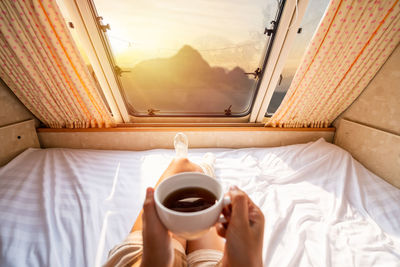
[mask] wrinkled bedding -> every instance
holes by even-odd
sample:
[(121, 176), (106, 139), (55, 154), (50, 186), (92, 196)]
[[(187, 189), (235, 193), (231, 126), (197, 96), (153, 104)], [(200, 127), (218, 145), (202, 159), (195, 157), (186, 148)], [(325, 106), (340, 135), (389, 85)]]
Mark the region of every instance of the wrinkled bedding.
[[(193, 149), (189, 151), (189, 158), (198, 163), (205, 152), (214, 152), (216, 157), (215, 173), (226, 189), (234, 184), (245, 190), (261, 208), (266, 218), (264, 241), (264, 266), (400, 266), (400, 190), (388, 184), (383, 180), (370, 172), (343, 150), (321, 139), (315, 142), (274, 148), (218, 149)], [(0, 169), (0, 266), (101, 266), (105, 261), (109, 250), (124, 239), (132, 226), (141, 208), (146, 187), (154, 185), (174, 155), (174, 151), (162, 149), (137, 152), (69, 149), (29, 149)]]

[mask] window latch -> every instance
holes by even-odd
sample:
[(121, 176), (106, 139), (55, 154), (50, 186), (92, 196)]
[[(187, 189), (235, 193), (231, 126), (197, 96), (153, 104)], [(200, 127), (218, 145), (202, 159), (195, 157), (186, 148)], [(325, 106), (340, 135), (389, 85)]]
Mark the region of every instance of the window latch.
[(244, 73), (246, 75), (254, 75), (254, 79), (258, 78), (259, 77), (261, 73), (261, 69), (259, 68), (257, 68), (254, 72)]
[(110, 25), (111, 24), (107, 24), (105, 25), (102, 23), (103, 17), (99, 16), (100, 17), (97, 17), (98, 24), (100, 28), (103, 32), (106, 32), (107, 30), (111, 30)]
[(122, 75), (122, 73), (127, 73), (132, 71), (124, 70), (122, 70), (119, 66), (115, 65), (117, 66), (114, 66), (114, 69), (117, 75), (117, 76), (121, 77)]
[(282, 74), (280, 74), (278, 85), (282, 85), (281, 84), (283, 78)]
[(265, 27), (264, 32), (264, 34), (267, 34), (267, 36), (270, 36), (276, 32), (276, 21), (271, 21), (272, 28), (269, 28)]
[(232, 105), (231, 105), (226, 109), (224, 111), (225, 116), (229, 116), (233, 114), (232, 113), (231, 109)]
[(151, 108), (146, 111), (148, 111), (148, 115), (151, 116), (157, 115), (154, 113), (161, 111), (156, 109)]

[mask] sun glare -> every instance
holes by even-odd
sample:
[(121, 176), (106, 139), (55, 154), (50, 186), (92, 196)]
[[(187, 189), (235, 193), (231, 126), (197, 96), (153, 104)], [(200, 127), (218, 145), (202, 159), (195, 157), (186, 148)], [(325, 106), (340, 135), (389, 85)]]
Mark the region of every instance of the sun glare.
[[(169, 57), (175, 54), (185, 45), (189, 45), (199, 51), (202, 56), (213, 66), (221, 66), (230, 70), (237, 66), (251, 70), (257, 67), (267, 38), (263, 35), (263, 30), (267, 21), (274, 19), (277, 9), (277, 1), (250, 1), (238, 0), (232, 1), (226, 0), (220, 1), (202, 0), (184, 1), (180, 0), (166, 1), (146, 1), (142, 0), (130, 1), (120, 1), (112, 6), (108, 0), (94, 0), (99, 14), (104, 18), (105, 23), (110, 23), (112, 29), (108, 35), (117, 61), (122, 67), (131, 67), (144, 60), (159, 57)], [(242, 54), (247, 54), (244, 59)], [(226, 60), (229, 56), (230, 60)]]

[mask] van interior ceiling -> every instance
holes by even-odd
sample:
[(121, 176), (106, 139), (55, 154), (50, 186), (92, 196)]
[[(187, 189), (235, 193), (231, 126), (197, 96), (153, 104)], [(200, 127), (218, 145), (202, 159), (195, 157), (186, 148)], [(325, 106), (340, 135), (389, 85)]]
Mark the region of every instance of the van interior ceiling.
[[(148, 187), (156, 187), (155, 202), (159, 218), (163, 221), (158, 199), (162, 194), (160, 184), (176, 173), (200, 171), (216, 179), (222, 187), (222, 193), (234, 200), (236, 186), (249, 197), (248, 203), (259, 208), (265, 219), (259, 256), (265, 266), (400, 266), (400, 0), (373, 1), (323, 0), (219, 0), (168, 1), (46, 0), (3, 0), (0, 6), (0, 266), (139, 266), (146, 247), (146, 233), (133, 232), (142, 228), (142, 209)], [(175, 247), (175, 258), (181, 252), (184, 266), (194, 266), (197, 259), (214, 258), (208, 266), (222, 266), (228, 260), (228, 245), (221, 251), (195, 255), (190, 246), (222, 225), (227, 233), (233, 221), (229, 208), (235, 209), (235, 201), (223, 208), (225, 222), (196, 240), (188, 239)], [(203, 221), (217, 203), (188, 215), (202, 214)], [(224, 235), (224, 244), (230, 244), (229, 235)], [(170, 167), (179, 162), (180, 168)]]

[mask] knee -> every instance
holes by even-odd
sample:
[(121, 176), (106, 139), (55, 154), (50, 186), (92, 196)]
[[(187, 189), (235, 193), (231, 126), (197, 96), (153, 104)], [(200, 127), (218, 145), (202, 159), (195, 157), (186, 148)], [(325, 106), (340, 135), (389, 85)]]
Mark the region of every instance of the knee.
[(187, 158), (175, 158), (171, 163), (170, 167), (172, 167), (174, 173), (185, 172), (202, 172), (202, 171), (201, 167), (196, 164), (192, 162)]
[(173, 164), (176, 165), (181, 166), (185, 166), (190, 165), (191, 162), (190, 162), (188, 158), (174, 158), (172, 161)]

